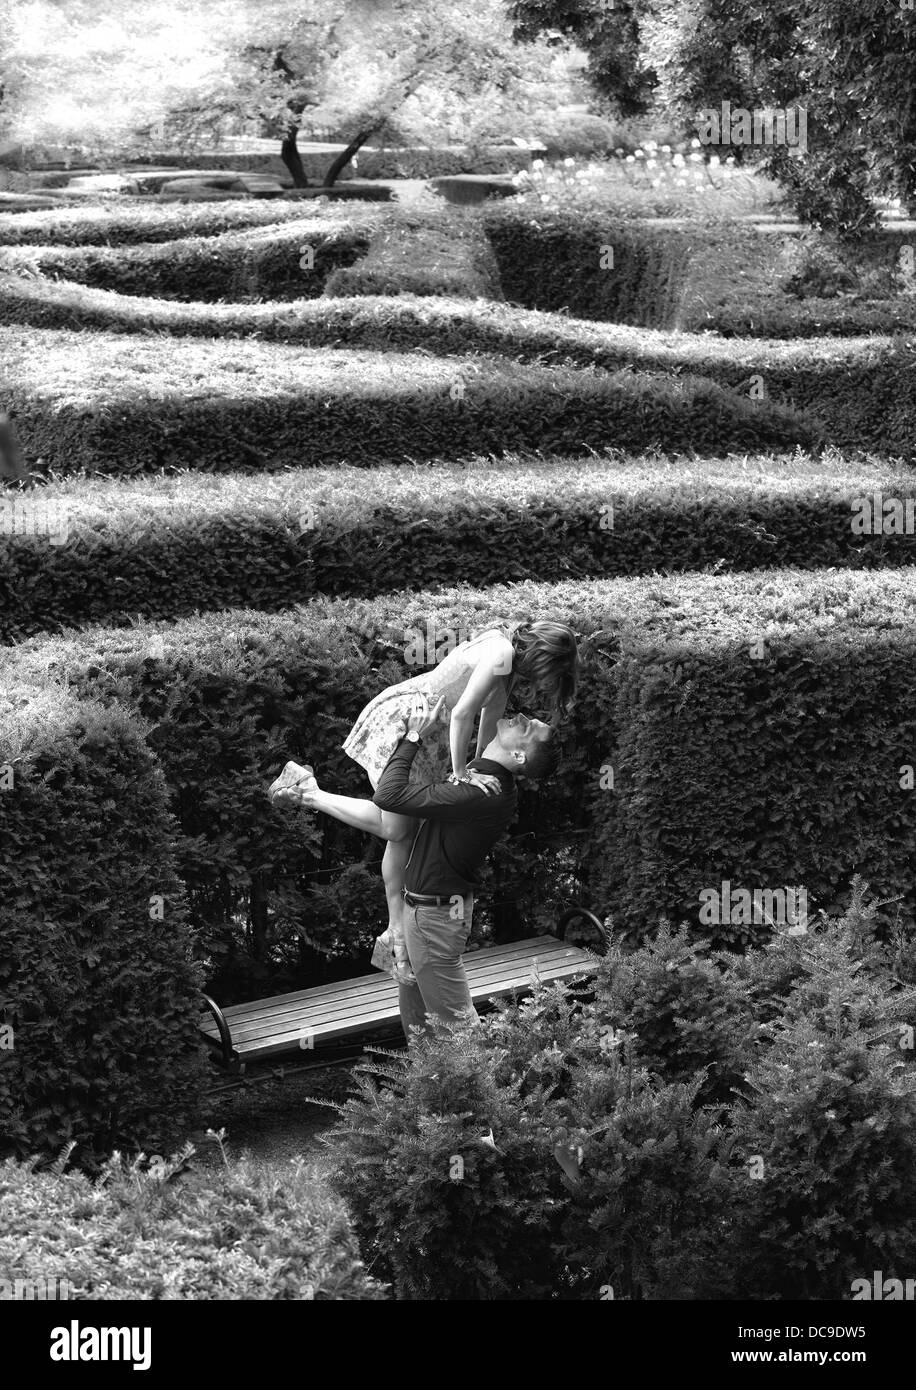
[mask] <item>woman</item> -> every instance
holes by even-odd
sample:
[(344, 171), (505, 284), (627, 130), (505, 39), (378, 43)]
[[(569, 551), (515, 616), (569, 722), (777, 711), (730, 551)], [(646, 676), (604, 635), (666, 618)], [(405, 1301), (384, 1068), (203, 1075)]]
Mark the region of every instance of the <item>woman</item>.
[[(579, 659), (575, 635), (569, 627), (552, 621), (537, 621), (518, 626), (510, 633), (494, 627), (455, 647), (435, 668), (381, 691), (361, 712), (343, 745), (344, 751), (364, 768), (375, 791), (386, 765), (404, 733), (406, 722), (418, 706), (430, 711), (442, 699), (441, 732), (426, 735), (413, 762), (410, 781), (420, 785), (452, 779), (472, 783), (491, 793), (499, 791), (498, 779), (467, 769), (468, 745), (479, 715), (475, 757), (494, 739), (510, 693), (522, 684), (548, 706), (555, 720), (568, 711), (577, 688)], [(389, 940), (399, 967), (395, 977), (410, 978), (402, 921), (404, 876), (416, 825), (412, 818), (381, 810), (368, 800), (335, 797), (339, 808), (329, 813), (348, 824), (381, 836), (387, 843), (381, 866), (389, 910)]]

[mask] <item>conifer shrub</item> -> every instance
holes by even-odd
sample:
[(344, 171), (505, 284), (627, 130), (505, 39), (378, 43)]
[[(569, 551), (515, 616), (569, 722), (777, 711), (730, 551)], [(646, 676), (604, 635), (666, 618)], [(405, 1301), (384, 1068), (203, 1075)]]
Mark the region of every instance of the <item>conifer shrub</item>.
[[(671, 932), (630, 958), (631, 974), (616, 985), (622, 958), (609, 955), (593, 986), (536, 983), (523, 1002), (502, 1003), (481, 1021), (438, 1025), (404, 1054), (387, 1054), (356, 1069), (354, 1095), (338, 1105), (339, 1121), (327, 1137), (335, 1184), (351, 1208), (363, 1255), (390, 1281), (397, 1298), (487, 1300), (849, 1299), (855, 1278), (907, 1277), (916, 1248), (911, 1176), (915, 1142), (916, 1067), (912, 1042), (916, 997), (862, 941), (862, 885), (857, 883), (844, 918), (823, 920), (808, 937), (774, 940), (764, 963), (760, 950), (698, 962)], [(744, 1069), (740, 1087), (724, 1088), (723, 1055)], [(712, 1104), (705, 1078), (719, 1073), (719, 1100)], [(703, 1031), (700, 1013), (714, 999), (710, 1028)]]
[(117, 706), (82, 702), (53, 684), (44, 692), (10, 683), (11, 698), (0, 709), (0, 906), (3, 946), (0, 952), (0, 1016), (12, 1032), (13, 1047), (0, 1049), (0, 1148), (19, 1155), (76, 1141), (84, 1154), (122, 1144), (162, 1144), (199, 1100), (204, 1064), (196, 1029), (200, 977), (192, 962), (184, 889), (175, 871), (173, 823), (162, 773), (144, 738), (145, 730)]
[(158, 1154), (108, 1156), (92, 1178), (80, 1170), (63, 1171), (61, 1162), (44, 1169), (10, 1160), (0, 1164), (0, 1271), (5, 1282), (65, 1280), (69, 1301), (164, 1300), (378, 1301), (387, 1297), (384, 1287), (364, 1269), (344, 1205), (328, 1191), (321, 1170), (300, 1158), (277, 1170), (249, 1159), (226, 1161), (226, 1166), (210, 1173), (198, 1172), (190, 1145), (166, 1158)]

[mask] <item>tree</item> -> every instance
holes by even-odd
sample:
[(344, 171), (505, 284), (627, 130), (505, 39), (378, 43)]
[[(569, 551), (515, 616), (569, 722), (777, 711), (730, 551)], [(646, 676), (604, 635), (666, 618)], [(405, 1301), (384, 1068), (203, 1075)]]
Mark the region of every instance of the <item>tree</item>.
[(729, 152), (755, 160), (784, 186), (799, 216), (852, 241), (877, 220), (875, 197), (901, 195), (911, 203), (916, 199), (916, 5), (913, 0), (760, 0), (508, 0), (518, 36), (525, 38), (549, 32), (574, 41), (589, 54), (587, 75), (597, 93), (626, 115), (649, 112), (678, 120), (687, 133), (696, 133), (699, 112), (729, 101), (733, 110), (800, 109), (806, 114), (807, 150), (791, 151), (787, 146), (733, 147)]
[(247, 129), (278, 137), (284, 162), (297, 187), (307, 183), (296, 141), (304, 128), (331, 127), (352, 132), (343, 151), (332, 162), (322, 181), (329, 186), (373, 135), (394, 142), (412, 136), (443, 138), (442, 120), (447, 108), (452, 126), (473, 125), (483, 107), (493, 112), (514, 102), (524, 108), (538, 89), (544, 98), (545, 78), (568, 85), (568, 79), (544, 41), (531, 53), (515, 46), (503, 0), (311, 0), (307, 13), (287, 0), (249, 0), (232, 5), (233, 19), (223, 30), (226, 39), (219, 86), (171, 112), (171, 120), (187, 129), (214, 117), (236, 130)]
[(31, 0), (24, 4), (0, 0), (0, 143), (81, 145), (91, 150), (122, 149), (148, 137), (148, 128), (191, 92), (219, 79), (218, 59), (208, 42), (210, 16), (205, 7), (182, 2), (166, 5), (146, 0)]
[(658, 78), (646, 60), (641, 26), (656, 9), (668, 7), (652, 0), (509, 0), (508, 9), (514, 24), (514, 33), (519, 40), (531, 42), (545, 36), (574, 43), (586, 52), (588, 59), (586, 75), (597, 94), (620, 116), (645, 115), (651, 108)]
[(213, 148), (230, 135), (266, 135), (279, 141), (281, 156), (296, 186), (308, 183), (297, 144), (302, 133), (325, 126), (350, 131), (344, 151), (329, 166), (323, 182), (330, 185), (372, 135), (392, 143), (412, 137), (442, 140), (446, 125), (460, 137), (492, 116), (549, 105), (570, 83), (560, 57), (544, 40), (524, 48), (514, 43), (504, 0), (248, 0), (65, 0), (33, 0), (18, 9), (0, 37), (0, 55), (10, 94), (0, 108), (7, 135), (28, 143), (42, 141), (121, 153), (143, 146), (157, 130), (159, 140)]

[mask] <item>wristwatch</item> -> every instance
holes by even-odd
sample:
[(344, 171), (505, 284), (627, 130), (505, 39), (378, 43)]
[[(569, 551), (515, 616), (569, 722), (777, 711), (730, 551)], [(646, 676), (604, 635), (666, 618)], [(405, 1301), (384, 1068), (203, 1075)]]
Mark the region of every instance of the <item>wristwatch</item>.
[(410, 729), (405, 736), (407, 741), (417, 744), (420, 742), (420, 735), (416, 729)]

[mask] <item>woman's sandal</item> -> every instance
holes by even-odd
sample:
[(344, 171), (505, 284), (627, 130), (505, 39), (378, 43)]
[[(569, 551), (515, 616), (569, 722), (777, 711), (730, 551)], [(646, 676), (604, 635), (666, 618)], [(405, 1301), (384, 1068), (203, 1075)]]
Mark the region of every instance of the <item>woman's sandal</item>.
[(416, 977), (411, 970), (405, 944), (400, 953), (396, 947), (403, 944), (403, 937), (397, 943), (391, 926), (377, 938), (371, 961), (373, 966), (390, 974), (397, 983), (413, 983)]
[(308, 765), (300, 765), (290, 760), (285, 766), (279, 777), (268, 787), (268, 796), (272, 799), (279, 792), (296, 788), (302, 788), (305, 792), (317, 788), (317, 781), (312, 768)]

